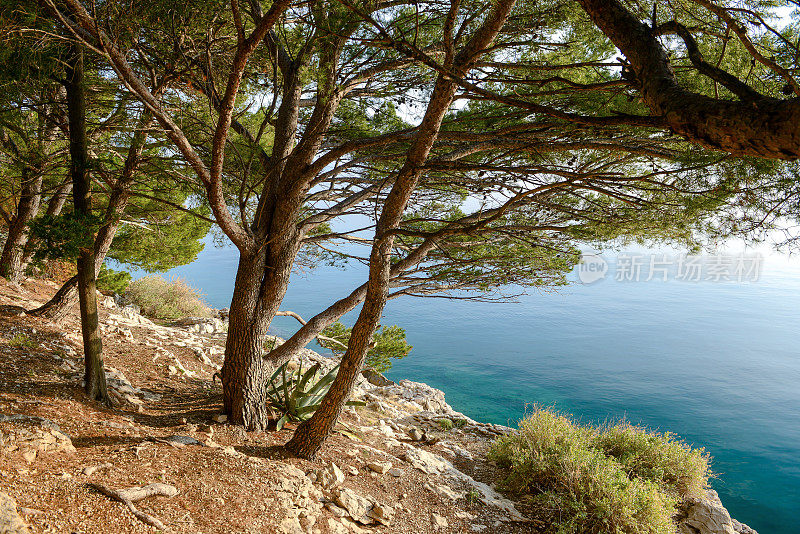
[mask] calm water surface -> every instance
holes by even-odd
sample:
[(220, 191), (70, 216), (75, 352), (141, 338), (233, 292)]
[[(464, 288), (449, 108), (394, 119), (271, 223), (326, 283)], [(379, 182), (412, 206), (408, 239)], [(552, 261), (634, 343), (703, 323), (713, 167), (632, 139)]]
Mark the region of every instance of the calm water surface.
[[(800, 266), (774, 255), (766, 258), (761, 279), (756, 283), (617, 282), (612, 278), (590, 285), (575, 284), (556, 293), (536, 293), (521, 297), (517, 303), (482, 303), (433, 299), (396, 299), (389, 303), (382, 323), (402, 325), (414, 349), (409, 357), (395, 364), (388, 376), (423, 381), (445, 391), (449, 404), (477, 420), (513, 425), (524, 414), (527, 403), (544, 403), (569, 412), (586, 423), (622, 418), (654, 428), (675, 432), (694, 445), (706, 447), (714, 457), (713, 468), (719, 477), (712, 483), (733, 516), (765, 534), (800, 533)], [(345, 270), (325, 268), (294, 277), (282, 308), (310, 317), (366, 279), (361, 266)], [(195, 263), (170, 271), (201, 290), (214, 307), (229, 307), (237, 259), (236, 250), (207, 246)], [(278, 335), (287, 336), (297, 328), (294, 319), (280, 317), (272, 327)], [(352, 326), (354, 313), (343, 319)]]

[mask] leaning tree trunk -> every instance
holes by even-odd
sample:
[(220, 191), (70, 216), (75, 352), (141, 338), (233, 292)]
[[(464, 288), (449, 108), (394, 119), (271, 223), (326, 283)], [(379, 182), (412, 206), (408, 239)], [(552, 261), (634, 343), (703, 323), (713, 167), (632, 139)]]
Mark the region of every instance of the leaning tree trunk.
[[(95, 255), (93, 246), (82, 246), (77, 261), (77, 277), (85, 361), (85, 390), (90, 399), (98, 400), (110, 406), (102, 357), (102, 344), (99, 327), (95, 266)], [(73, 184), (73, 200), (76, 213), (85, 216), (89, 215), (91, 210), (91, 181), (88, 170), (88, 153), (86, 129), (86, 103), (83, 61), (83, 51), (76, 47), (66, 68), (66, 86), (68, 110), (71, 166), (71, 173)]]
[(40, 307), (26, 312), (29, 315), (44, 318), (56, 323), (62, 322), (66, 317), (77, 298), (78, 276), (74, 275), (63, 284), (50, 300)]
[[(59, 216), (72, 190), (72, 184), (71, 179), (64, 182), (58, 187), (49, 200), (46, 212), (48, 216)], [(37, 249), (37, 240), (33, 238), (29, 238), (25, 246), (23, 261), (23, 265), (28, 265), (32, 260)]]
[(7, 239), (0, 257), (0, 275), (15, 283), (21, 280), (25, 266), (25, 247), (28, 240), (28, 225), (38, 212), (41, 198), (41, 190), (43, 179), (42, 173), (25, 165), (23, 170), (21, 194), (16, 213), (12, 223), (8, 229)]
[[(106, 222), (97, 233), (94, 243), (94, 273), (98, 275), (107, 254), (110, 249), (120, 223), (120, 219), (125, 211), (130, 197), (130, 187), (139, 164), (141, 160), (141, 156), (147, 136), (144, 129), (151, 119), (149, 112), (144, 112), (140, 119), (140, 127), (134, 135), (129, 148), (122, 175), (115, 185), (111, 193), (105, 215)], [(32, 315), (47, 318), (58, 323), (64, 319), (75, 302), (77, 297), (78, 279), (76, 275), (68, 280), (46, 304), (28, 313)], [(53, 215), (60, 213), (64, 203), (61, 198), (71, 189), (62, 184), (48, 206), (48, 214)]]
[[(364, 303), (352, 331), (347, 350), (343, 356), (337, 376), (313, 416), (299, 426), (285, 447), (291, 453), (302, 458), (313, 459), (332, 431), (352, 391), (357, 376), (361, 372), (372, 337), (377, 327), (387, 300), (391, 274), (394, 233), (402, 220), (403, 213), (418, 183), (425, 162), (438, 135), (442, 122), (455, 94), (456, 86), (453, 78), (440, 75), (437, 79), (425, 114), (407, 154), (405, 163), (398, 172), (393, 186), (386, 198), (376, 229), (370, 257), (369, 275)], [(482, 25), (452, 60), (453, 71), (458, 75), (465, 74), (469, 66), (497, 36), (514, 4), (514, 0), (497, 0)]]
[[(109, 207), (107, 211), (111, 219), (101, 227), (94, 241), (93, 261), (95, 277), (98, 275), (105, 258), (112, 244), (119, 225), (119, 216), (123, 213), (129, 198), (127, 191), (119, 190), (114, 190), (109, 201)], [(78, 298), (78, 276), (76, 275), (67, 280), (50, 300), (38, 308), (28, 312), (29, 315), (45, 318), (57, 323), (63, 321)]]
[[(48, 302), (38, 308), (28, 311), (29, 315), (45, 318), (56, 323), (61, 323), (77, 300), (77, 291), (78, 279), (76, 274), (65, 282)], [(47, 215), (52, 216), (59, 216), (73, 187), (71, 179), (62, 183), (51, 198), (48, 204)], [(30, 261), (35, 252), (36, 242), (29, 241), (25, 254), (26, 263)]]
[[(714, 68), (718, 80), (735, 83), (737, 87), (751, 92), (751, 97), (743, 100), (729, 100), (713, 98), (691, 91), (680, 86), (672, 68), (667, 52), (658, 40), (655, 30), (642, 22), (619, 0), (577, 0), (594, 23), (626, 57), (635, 76), (634, 83), (642, 94), (644, 101), (654, 114), (662, 116), (670, 129), (693, 143), (739, 156), (748, 156), (784, 160), (800, 159), (800, 98), (781, 100), (760, 95), (740, 81)], [(705, 0), (696, 0), (722, 18), (726, 18), (726, 11)]]
[(393, 230), (398, 227), (405, 207), (419, 180), (422, 165), (426, 159), (436, 138), (444, 116), (455, 93), (455, 83), (439, 78), (432, 94), (428, 109), (404, 165), (398, 173), (395, 183), (387, 197), (375, 231), (375, 238), (370, 257), (369, 277), (363, 306), (352, 331), (347, 350), (343, 356), (338, 373), (328, 392), (312, 417), (300, 425), (286, 447), (289, 452), (299, 457), (313, 459), (332, 431), (351, 393), (357, 377), (362, 369), (372, 337), (377, 327), (387, 300), (389, 284), (391, 277), (391, 257), (394, 240)]

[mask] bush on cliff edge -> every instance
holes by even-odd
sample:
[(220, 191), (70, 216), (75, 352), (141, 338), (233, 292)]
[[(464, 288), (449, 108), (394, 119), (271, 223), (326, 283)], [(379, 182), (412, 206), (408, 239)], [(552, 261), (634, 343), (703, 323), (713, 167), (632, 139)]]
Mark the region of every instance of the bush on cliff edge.
[(187, 317), (209, 317), (213, 314), (211, 308), (203, 301), (199, 292), (178, 278), (167, 280), (158, 276), (146, 276), (130, 283), (124, 294), (126, 301), (139, 306), (144, 315), (160, 319), (171, 320)]
[(520, 424), (519, 431), (496, 440), (488, 455), (506, 472), (499, 488), (531, 505), (533, 515), (545, 525), (545, 531), (561, 534), (675, 534), (673, 519), (678, 503), (689, 495), (698, 495), (707, 486), (709, 475), (709, 458), (703, 449), (693, 449), (668, 433), (649, 432), (642, 428), (625, 423), (595, 427), (578, 425), (565, 416), (547, 409), (535, 408)]

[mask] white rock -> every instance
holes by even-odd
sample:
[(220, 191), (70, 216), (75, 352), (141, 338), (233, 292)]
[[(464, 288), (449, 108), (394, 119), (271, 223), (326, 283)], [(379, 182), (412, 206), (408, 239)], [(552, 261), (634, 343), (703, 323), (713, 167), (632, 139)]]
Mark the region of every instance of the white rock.
[(392, 463), (390, 462), (371, 461), (366, 464), (369, 469), (379, 474), (384, 474), (388, 472), (392, 467)]
[(396, 468), (392, 468), (387, 471), (387, 474), (394, 477), (398, 478), (402, 476), (404, 472), (402, 469)]
[(325, 506), (335, 517), (339, 518), (347, 516), (347, 511), (344, 509), (331, 502), (326, 502)]
[(332, 518), (328, 518), (327, 522), (328, 530), (331, 534), (350, 534), (350, 530), (344, 525), (340, 522)]
[(432, 524), (435, 529), (446, 529), (448, 526), (448, 522), (446, 518), (436, 513), (431, 513), (431, 520)]
[(341, 470), (334, 462), (330, 462), (327, 466), (317, 471), (316, 478), (317, 483), (324, 489), (332, 489), (342, 485), (345, 480), (345, 475)]
[(376, 502), (368, 509), (367, 515), (374, 520), (384, 525), (389, 525), (393, 517), (395, 510), (390, 505), (382, 504)]
[(0, 492), (0, 533), (7, 534), (29, 534), (29, 530), (22, 518), (18, 515), (16, 501), (5, 493)]
[(414, 467), (428, 474), (437, 474), (452, 468), (452, 464), (442, 458), (427, 451), (406, 444), (406, 450), (403, 458)]
[(722, 504), (714, 490), (708, 490), (705, 498), (689, 497), (682, 506), (683, 513), (678, 520), (678, 534), (736, 534), (733, 522), (728, 512)]
[(347, 488), (336, 488), (332, 494), (335, 503), (347, 511), (350, 516), (355, 520), (362, 523), (367, 524), (371, 522), (367, 516), (367, 512), (371, 504), (366, 498)]
[(417, 428), (415, 427), (410, 427), (406, 432), (409, 437), (413, 440), (416, 441), (420, 441), (424, 439), (424, 433)]

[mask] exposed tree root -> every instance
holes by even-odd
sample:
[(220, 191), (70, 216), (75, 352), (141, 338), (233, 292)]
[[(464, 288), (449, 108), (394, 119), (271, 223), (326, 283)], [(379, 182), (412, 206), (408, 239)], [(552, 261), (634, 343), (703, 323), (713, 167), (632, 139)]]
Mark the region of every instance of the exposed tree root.
[(107, 496), (125, 504), (135, 517), (147, 524), (162, 530), (166, 530), (166, 527), (159, 519), (137, 509), (133, 503), (155, 495), (160, 495), (168, 497), (173, 497), (178, 493), (178, 489), (171, 485), (160, 483), (153, 483), (146, 486), (115, 490), (99, 484), (91, 484), (89, 485)]

